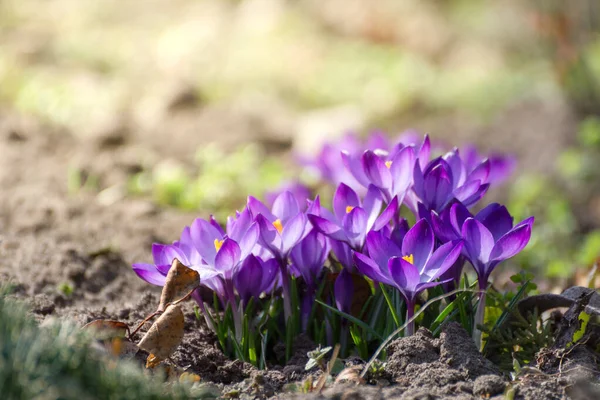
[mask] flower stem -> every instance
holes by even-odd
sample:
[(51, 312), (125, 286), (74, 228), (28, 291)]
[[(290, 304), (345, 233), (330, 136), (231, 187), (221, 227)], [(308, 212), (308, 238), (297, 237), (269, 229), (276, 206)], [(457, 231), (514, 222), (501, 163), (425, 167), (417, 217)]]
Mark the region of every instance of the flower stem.
[[(406, 315), (406, 321), (408, 321), (414, 316), (414, 312), (415, 306), (414, 302), (407, 302), (406, 304), (407, 308)], [(412, 336), (414, 333), (415, 325), (413, 320), (406, 326), (405, 333), (405, 337)]]
[(236, 339), (239, 343), (241, 340), (243, 335), (242, 326), (242, 313), (240, 309), (236, 303), (236, 300), (232, 281), (228, 281), (225, 283), (228, 299), (228, 301), (232, 311), (233, 320)]
[(479, 297), (479, 301), (474, 321), (473, 334), (473, 339), (479, 350), (481, 348), (482, 334), (481, 330), (477, 327), (480, 325), (483, 325), (485, 313), (486, 291), (480, 287)]
[(284, 318), (286, 325), (288, 321), (292, 315), (291, 298), (290, 279), (287, 266), (287, 259), (280, 259), (279, 262), (281, 274), (283, 295)]

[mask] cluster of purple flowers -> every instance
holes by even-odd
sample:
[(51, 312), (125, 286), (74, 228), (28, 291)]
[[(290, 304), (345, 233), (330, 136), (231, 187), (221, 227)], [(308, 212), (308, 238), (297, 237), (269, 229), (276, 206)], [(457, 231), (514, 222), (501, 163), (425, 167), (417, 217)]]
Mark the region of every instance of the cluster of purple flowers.
[[(333, 305), (348, 314), (353, 300), (354, 274), (397, 289), (405, 302), (408, 318), (412, 317), (419, 294), (429, 288), (439, 285), (450, 291), (460, 279), (464, 264), (468, 261), (476, 272), (482, 292), (486, 290), (491, 272), (499, 263), (521, 251), (530, 239), (533, 217), (513, 225), (513, 219), (505, 207), (498, 204), (490, 204), (474, 215), (469, 211), (485, 194), (490, 186), (504, 179), (512, 172), (513, 159), (499, 156), (483, 158), (472, 148), (453, 150), (432, 159), (433, 149), (428, 135), (421, 140), (411, 133), (392, 146), (383, 135), (375, 134), (364, 144), (351, 135), (336, 145), (326, 145), (316, 160), (311, 162), (325, 180), (337, 185), (331, 210), (322, 205), (319, 196), (307, 200), (304, 188), (295, 187), (274, 197), (270, 206), (250, 196), (244, 209), (228, 219), (224, 228), (216, 220), (197, 219), (183, 231), (179, 240), (169, 245), (153, 244), (154, 264), (134, 264), (133, 269), (143, 280), (156, 285), (164, 285), (167, 273), (174, 258), (199, 272), (202, 286), (214, 292), (223, 306), (232, 306), (236, 335), (240, 337), (244, 306), (253, 298), (275, 293), (283, 299), (285, 322), (297, 311), (305, 317), (309, 314), (316, 292), (329, 269), (341, 269), (335, 283)], [(291, 278), (302, 279), (302, 300), (297, 310), (292, 309), (290, 282)], [(403, 205), (414, 215), (416, 221), (412, 227), (399, 213)], [(199, 293), (195, 297), (204, 312), (204, 302)]]

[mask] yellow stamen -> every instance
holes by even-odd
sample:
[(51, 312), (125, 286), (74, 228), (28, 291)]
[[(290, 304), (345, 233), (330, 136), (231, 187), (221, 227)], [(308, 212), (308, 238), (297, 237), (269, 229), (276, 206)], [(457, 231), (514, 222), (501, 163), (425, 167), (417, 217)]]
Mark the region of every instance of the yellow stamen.
[(410, 264), (414, 264), (414, 255), (412, 254), (404, 256), (403, 255), (402, 259), (410, 263)]
[(354, 208), (353, 206), (347, 206), (346, 209), (346, 213), (350, 213)]
[(280, 219), (277, 219), (277, 220), (273, 222), (273, 226), (277, 229), (277, 231), (281, 234), (283, 227), (282, 223)]
[(219, 251), (223, 244), (224, 240), (215, 239), (214, 242), (214, 244), (216, 251)]
[(387, 161), (386, 160), (385, 165), (388, 169), (390, 169), (392, 165), (392, 161)]

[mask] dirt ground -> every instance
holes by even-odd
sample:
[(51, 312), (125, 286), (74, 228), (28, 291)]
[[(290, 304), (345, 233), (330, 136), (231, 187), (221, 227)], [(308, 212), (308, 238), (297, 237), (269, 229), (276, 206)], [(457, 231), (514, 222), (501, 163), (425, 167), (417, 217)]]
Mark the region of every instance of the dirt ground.
[[(170, 116), (153, 131), (138, 131), (124, 120), (83, 139), (61, 128), (45, 125), (6, 110), (0, 112), (0, 282), (10, 282), (15, 288), (16, 296), (29, 302), (33, 313), (40, 322), (51, 316), (72, 319), (82, 325), (96, 318), (116, 318), (132, 325), (143, 319), (156, 305), (160, 290), (136, 277), (130, 263), (151, 261), (150, 247), (153, 242), (171, 242), (194, 217), (209, 215), (210, 209), (195, 214), (157, 207), (150, 199), (125, 196), (117, 188), (123, 188), (128, 178), (142, 167), (142, 160), (172, 158), (191, 163), (194, 149), (216, 139), (228, 146), (243, 141), (258, 140), (269, 145), (274, 137), (284, 137), (276, 152), (294, 145), (293, 133), (260, 131), (246, 118), (217, 107), (188, 109), (186, 118)], [(499, 395), (507, 389), (507, 380), (486, 360), (479, 355), (465, 332), (451, 325), (438, 340), (423, 332), (393, 344), (386, 377), (379, 385), (357, 388), (341, 385), (325, 391), (323, 396), (334, 398), (476, 398)], [(570, 142), (574, 124), (573, 116), (562, 103), (549, 104), (530, 102), (512, 107), (485, 128), (467, 125), (456, 117), (416, 124), (436, 136), (436, 127), (446, 127), (444, 140), (475, 141), (485, 148), (498, 147), (502, 150), (513, 151), (520, 157), (520, 168), (549, 172), (561, 146)], [(260, 372), (240, 362), (228, 360), (218, 349), (215, 338), (204, 324), (196, 320), (190, 303), (186, 312), (186, 333), (183, 343), (173, 357), (179, 367), (189, 369), (225, 392), (248, 387), (258, 388), (252, 396), (269, 397), (279, 392), (285, 383), (305, 378), (303, 368), (310, 343), (298, 347), (294, 364)], [(564, 398), (566, 383), (553, 378), (541, 379), (530, 379), (531, 385), (517, 389), (516, 398)], [(74, 165), (84, 174), (98, 176), (100, 188), (114, 188), (99, 193), (90, 191), (68, 192), (67, 175)], [(66, 283), (72, 287), (73, 293), (66, 296), (59, 288)]]

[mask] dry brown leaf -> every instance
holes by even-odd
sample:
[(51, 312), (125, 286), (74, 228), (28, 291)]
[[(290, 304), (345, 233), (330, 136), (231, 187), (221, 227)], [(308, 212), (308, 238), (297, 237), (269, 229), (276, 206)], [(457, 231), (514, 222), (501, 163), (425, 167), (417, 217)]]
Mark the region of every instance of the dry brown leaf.
[(124, 323), (119, 321), (109, 320), (95, 320), (83, 326), (82, 329), (85, 330), (93, 331), (93, 336), (97, 339), (103, 340), (106, 339), (111, 339), (117, 337), (125, 337), (129, 333), (129, 329), (128, 325)]
[(147, 358), (146, 367), (147, 369), (151, 369), (154, 368), (159, 365), (162, 360), (161, 360), (154, 355), (152, 354), (150, 354)]
[(190, 372), (183, 372), (179, 377), (179, 382), (182, 383), (187, 383), (192, 384), (196, 382), (200, 382), (202, 378), (198, 375)]
[(169, 357), (181, 342), (184, 332), (184, 315), (179, 305), (169, 305), (161, 316), (155, 321), (138, 345), (138, 347), (150, 353), (147, 362), (152, 364), (157, 363)]
[(357, 365), (358, 366), (353, 366), (346, 368), (339, 373), (335, 380), (335, 383), (353, 382), (357, 384), (361, 384), (361, 385), (366, 383), (365, 379), (361, 377), (362, 367)]
[(162, 291), (159, 307), (159, 311), (164, 310), (168, 303), (173, 303), (178, 302), (186, 297), (192, 291), (199, 286), (200, 278), (198, 272), (182, 264), (178, 259), (174, 259), (167, 275), (165, 284)]

